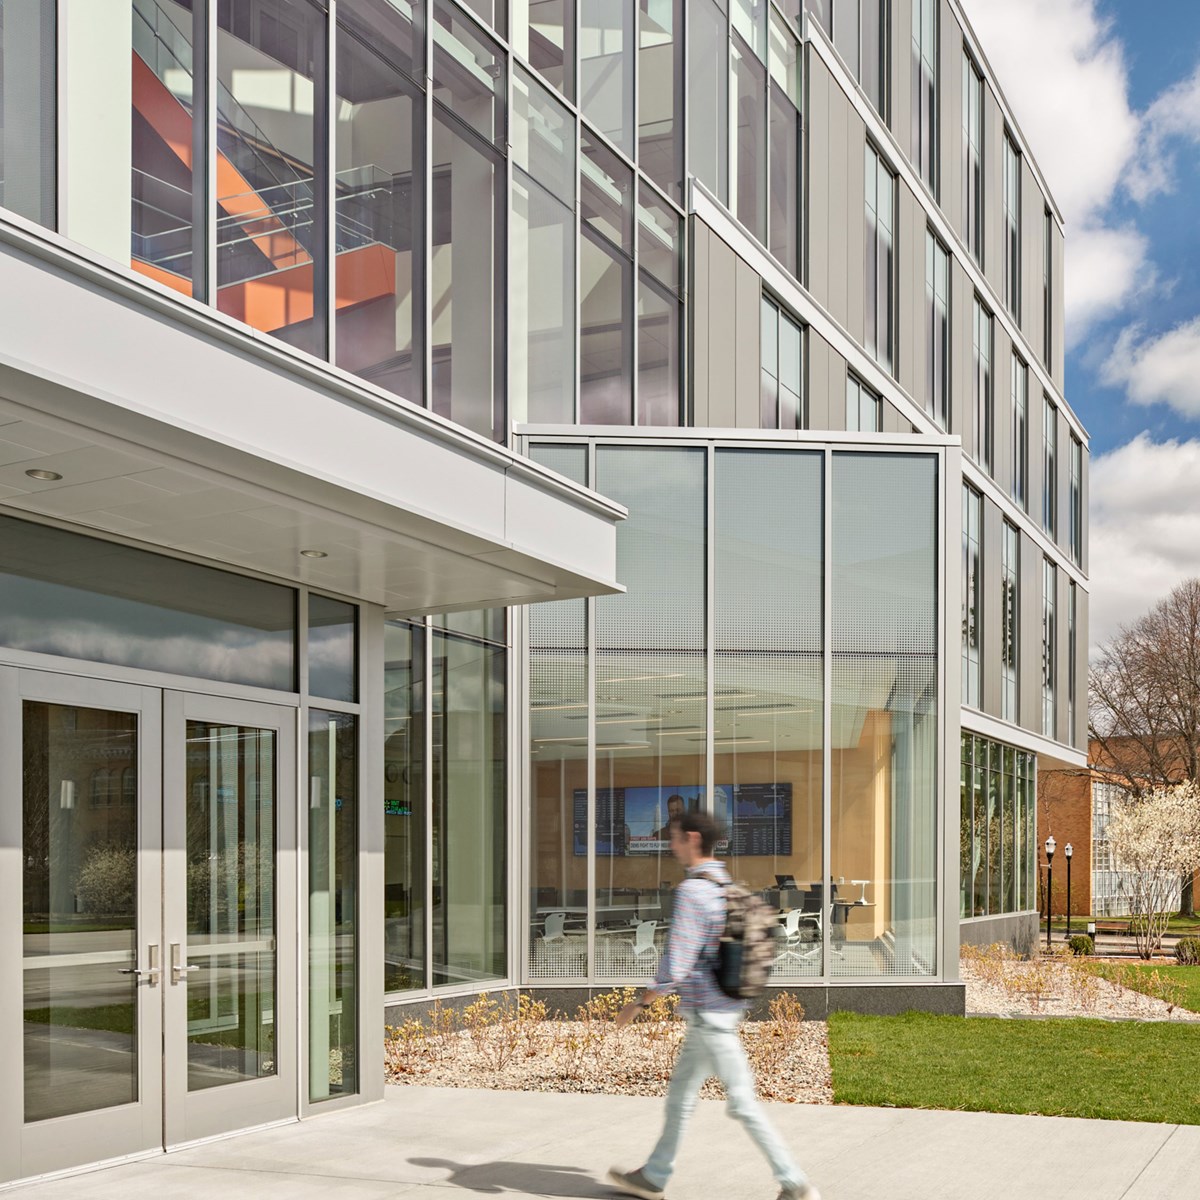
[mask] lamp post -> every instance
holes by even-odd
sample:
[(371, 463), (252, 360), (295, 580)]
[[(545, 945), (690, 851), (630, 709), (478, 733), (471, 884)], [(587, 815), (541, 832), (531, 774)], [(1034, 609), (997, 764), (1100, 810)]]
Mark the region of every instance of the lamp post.
[(1067, 865), (1067, 912), (1066, 939), (1070, 941), (1071, 893), (1071, 866), (1073, 851), (1072, 845), (1068, 842), (1064, 848), (1064, 853)]
[(1044, 846), (1047, 862), (1047, 895), (1046, 902), (1047, 924), (1047, 950), (1051, 948), (1052, 891), (1052, 861), (1057, 845), (1052, 834), (1046, 839)]

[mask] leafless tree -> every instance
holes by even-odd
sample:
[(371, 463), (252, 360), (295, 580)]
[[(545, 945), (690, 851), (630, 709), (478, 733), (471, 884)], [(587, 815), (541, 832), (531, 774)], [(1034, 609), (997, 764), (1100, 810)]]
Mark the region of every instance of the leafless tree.
[[(1089, 671), (1089, 704), (1090, 736), (1099, 744), (1101, 763), (1120, 777), (1121, 784), (1137, 797), (1169, 783), (1200, 782), (1200, 577), (1181, 582), (1141, 618), (1123, 627), (1103, 646)], [(1195, 913), (1190, 875), (1183, 880), (1181, 910), (1186, 916)]]

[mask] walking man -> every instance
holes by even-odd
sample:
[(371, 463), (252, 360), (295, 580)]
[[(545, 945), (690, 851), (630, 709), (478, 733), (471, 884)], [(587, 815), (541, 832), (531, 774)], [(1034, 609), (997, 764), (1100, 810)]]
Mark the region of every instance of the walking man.
[(798, 1166), (768, 1120), (756, 1095), (753, 1076), (738, 1034), (746, 1002), (726, 996), (716, 985), (713, 968), (726, 917), (723, 889), (702, 875), (730, 882), (726, 868), (713, 855), (721, 832), (707, 812), (685, 812), (671, 821), (670, 832), (671, 851), (688, 875), (675, 891), (671, 932), (653, 986), (620, 1012), (617, 1025), (627, 1024), (659, 994), (677, 991), (688, 1028), (667, 1090), (665, 1126), (645, 1166), (628, 1172), (612, 1168), (607, 1178), (621, 1190), (644, 1200), (661, 1200), (672, 1173), (680, 1140), (704, 1080), (715, 1075), (725, 1087), (729, 1115), (741, 1121), (768, 1161), (781, 1188), (777, 1200), (820, 1200), (819, 1194)]

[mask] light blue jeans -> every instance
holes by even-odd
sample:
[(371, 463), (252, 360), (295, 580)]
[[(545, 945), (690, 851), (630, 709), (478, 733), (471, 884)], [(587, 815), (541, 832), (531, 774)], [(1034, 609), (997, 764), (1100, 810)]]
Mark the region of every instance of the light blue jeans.
[(665, 1127), (642, 1172), (659, 1189), (664, 1189), (673, 1171), (680, 1140), (697, 1100), (699, 1090), (707, 1078), (715, 1075), (725, 1087), (729, 1115), (741, 1122), (766, 1158), (779, 1185), (797, 1187), (807, 1184), (807, 1177), (799, 1168), (768, 1119), (756, 1095), (754, 1079), (738, 1033), (742, 1012), (687, 1012), (687, 1030), (667, 1090)]

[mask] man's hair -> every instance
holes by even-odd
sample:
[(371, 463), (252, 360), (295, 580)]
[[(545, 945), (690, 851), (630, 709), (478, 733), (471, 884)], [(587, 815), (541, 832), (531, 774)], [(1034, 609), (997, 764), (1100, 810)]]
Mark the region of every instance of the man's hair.
[(695, 832), (700, 834), (701, 851), (706, 855), (711, 855), (717, 842), (723, 839), (724, 831), (711, 815), (705, 812), (685, 812), (671, 819), (671, 828), (677, 828), (685, 835)]
[(668, 808), (673, 801), (678, 801), (681, 806), (686, 810), (687, 805), (684, 797), (679, 794), (672, 794), (667, 798)]

